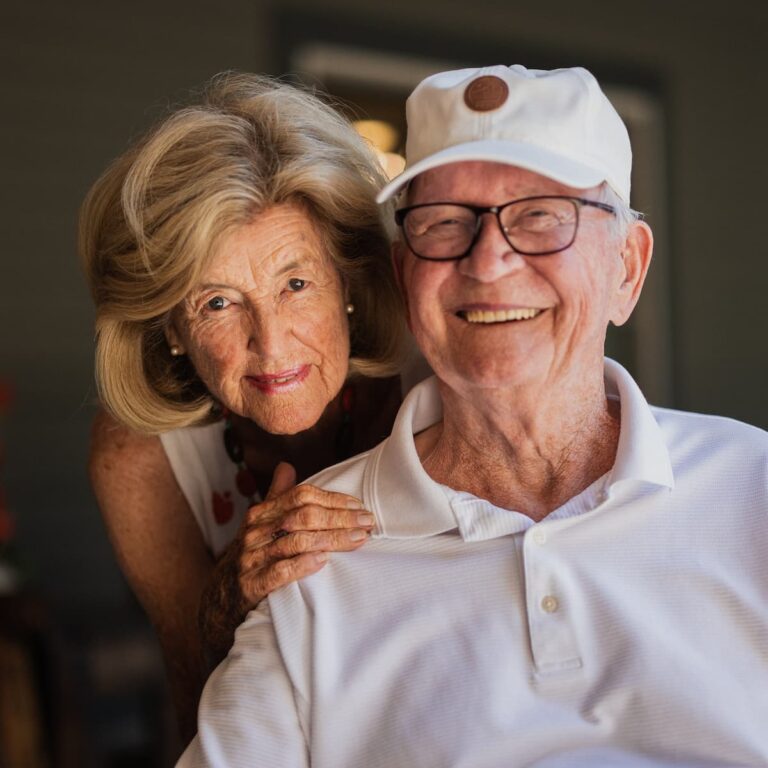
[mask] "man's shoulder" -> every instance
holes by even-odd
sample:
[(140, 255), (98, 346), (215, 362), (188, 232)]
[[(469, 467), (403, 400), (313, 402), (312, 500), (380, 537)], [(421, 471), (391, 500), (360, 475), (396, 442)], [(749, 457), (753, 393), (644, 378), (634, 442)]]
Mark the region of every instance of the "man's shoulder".
[(740, 485), (745, 484), (753, 488), (761, 486), (768, 490), (768, 432), (732, 418), (658, 408), (652, 408), (653, 414), (664, 436), (676, 474), (684, 467), (727, 479), (729, 483)]
[(719, 441), (733, 441), (753, 447), (768, 450), (768, 432), (758, 427), (728, 417), (656, 407), (650, 407), (657, 422), (664, 431), (682, 435), (687, 435), (701, 439), (715, 439)]
[(304, 481), (305, 483), (329, 490), (348, 494), (360, 497), (362, 493), (364, 473), (372, 455), (378, 448), (373, 449), (357, 455), (323, 470)]

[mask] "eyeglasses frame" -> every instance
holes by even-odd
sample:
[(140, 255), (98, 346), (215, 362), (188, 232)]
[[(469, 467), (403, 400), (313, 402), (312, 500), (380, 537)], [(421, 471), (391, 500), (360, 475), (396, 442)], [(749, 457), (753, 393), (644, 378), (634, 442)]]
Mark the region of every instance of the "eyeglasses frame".
[[(563, 251), (572, 246), (577, 236), (580, 220), (579, 212), (581, 207), (592, 207), (616, 215), (615, 207), (603, 202), (565, 195), (539, 195), (512, 200), (497, 206), (477, 206), (453, 201), (447, 202), (434, 202), (417, 204), (396, 210), (394, 216), (396, 224), (402, 230), (407, 246), (417, 258), (427, 261), (443, 262), (460, 260), (468, 256), (476, 244), (482, 229), (480, 217), (488, 212), (494, 214), (499, 228), (508, 245), (517, 253), (528, 256), (540, 256), (549, 255)], [(542, 252), (530, 253), (520, 250), (512, 244), (501, 222), (500, 215), (503, 210), (511, 205), (518, 203), (539, 200), (543, 199), (561, 199), (573, 202), (576, 212), (576, 221), (572, 238), (568, 244), (555, 250)], [(407, 234), (403, 225), (405, 217), (412, 210), (441, 205), (447, 205), (458, 206), (472, 211), (476, 216), (476, 229), (473, 237), (466, 251), (458, 256), (435, 258), (422, 256), (415, 251), (409, 242)]]

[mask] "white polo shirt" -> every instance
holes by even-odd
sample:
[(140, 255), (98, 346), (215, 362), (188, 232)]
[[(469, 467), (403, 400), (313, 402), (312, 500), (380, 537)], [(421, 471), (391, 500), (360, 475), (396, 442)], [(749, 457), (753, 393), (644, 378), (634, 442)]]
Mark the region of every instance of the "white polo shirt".
[(768, 765), (768, 434), (732, 420), (650, 408), (626, 370), (606, 360), (606, 391), (621, 402), (621, 432), (615, 465), (610, 472), (537, 524), (526, 516), (437, 484), (423, 472), (412, 436), (441, 417), (436, 380), (423, 381), (404, 401), (391, 437), (371, 451), (319, 474), (314, 483), (359, 496), (379, 521), (372, 540), (355, 553), (336, 553), (318, 574), (273, 593), (238, 629), (233, 649), (208, 682), (201, 702), (198, 735), (181, 759), (180, 766), (359, 768), (512, 768), (532, 765), (541, 768)]

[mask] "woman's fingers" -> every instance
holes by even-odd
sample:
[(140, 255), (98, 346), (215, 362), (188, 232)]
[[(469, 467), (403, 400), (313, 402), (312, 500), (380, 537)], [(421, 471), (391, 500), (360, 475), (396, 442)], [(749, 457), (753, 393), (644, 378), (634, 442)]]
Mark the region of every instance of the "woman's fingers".
[(352, 551), (362, 545), (369, 538), (370, 530), (362, 528), (342, 528), (333, 530), (287, 532), (280, 536), (271, 535), (245, 543), (241, 556), (241, 572), (267, 566), (281, 559), (289, 559), (305, 553), (315, 552)]
[(364, 509), (360, 500), (346, 494), (323, 490), (309, 485), (294, 486), (295, 472), (289, 464), (281, 463), (275, 471), (269, 493), (265, 501), (250, 508), (239, 539), (238, 578), (241, 593), (247, 604), (254, 606), (274, 589), (307, 576), (319, 570), (327, 560), (327, 552), (355, 550), (367, 540), (374, 523), (374, 516)]
[[(272, 520), (251, 526), (243, 532), (242, 547), (244, 551), (252, 551), (273, 543), (280, 538), (299, 532), (328, 532), (340, 534), (335, 538), (328, 541), (341, 541), (356, 531), (361, 531), (367, 535), (375, 524), (373, 514), (363, 511), (353, 511), (309, 506), (288, 514), (281, 519)], [(361, 540), (359, 534), (355, 534), (353, 541)], [(340, 547), (331, 545), (332, 550)]]
[(325, 564), (328, 558), (325, 552), (312, 552), (302, 554), (292, 558), (279, 560), (267, 567), (243, 572), (240, 578), (242, 592), (247, 601), (253, 606), (257, 605), (261, 600), (273, 591), (292, 582), (302, 579), (320, 570)]
[(370, 533), (364, 529), (350, 529), (327, 530), (321, 531), (299, 531), (285, 535), (275, 540), (267, 548), (266, 557), (271, 560), (291, 558), (303, 553), (323, 551), (327, 552), (336, 551), (351, 551), (357, 548), (366, 541)]
[(310, 485), (300, 485), (292, 488), (284, 494), (286, 510), (290, 508), (295, 509), (312, 504), (329, 508), (338, 508), (356, 510), (364, 509), (361, 501), (355, 497), (345, 494), (326, 490)]
[(324, 530), (344, 528), (358, 528), (371, 529), (374, 524), (374, 517), (371, 513), (364, 510), (351, 510), (336, 508), (328, 508), (315, 505), (307, 505), (286, 515), (280, 523), (281, 528), (290, 532), (301, 530)]
[[(346, 494), (328, 491), (311, 486), (296, 486), (273, 498), (251, 507), (248, 511), (244, 526), (245, 530), (258, 530), (266, 526), (284, 527), (283, 522), (290, 519), (288, 530), (295, 530), (301, 528), (316, 529), (330, 527), (361, 527), (372, 526), (373, 521), (366, 522), (369, 518), (363, 518), (363, 522), (356, 522), (359, 513), (368, 515), (359, 499)], [(323, 509), (331, 514), (323, 513)]]
[(280, 462), (275, 469), (270, 486), (265, 497), (266, 502), (271, 500), (285, 493), (295, 485), (296, 481), (296, 472), (294, 467), (290, 464), (286, 462)]

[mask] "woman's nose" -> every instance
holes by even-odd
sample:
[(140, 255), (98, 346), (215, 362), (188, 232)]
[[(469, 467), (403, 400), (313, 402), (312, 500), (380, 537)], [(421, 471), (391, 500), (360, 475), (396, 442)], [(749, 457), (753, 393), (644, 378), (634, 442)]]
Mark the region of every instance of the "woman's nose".
[(289, 319), (275, 307), (253, 307), (248, 313), (247, 319), (248, 347), (260, 357), (266, 359), (279, 357), (285, 353), (287, 339), (289, 332)]
[(478, 236), (469, 254), (458, 262), (458, 269), (461, 274), (482, 282), (492, 282), (522, 268), (526, 265), (525, 258), (514, 250), (501, 231), (500, 224), (496, 216), (489, 212), (483, 215)]

